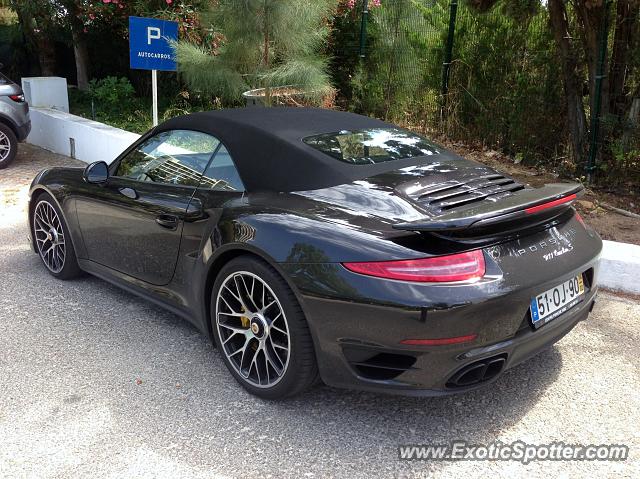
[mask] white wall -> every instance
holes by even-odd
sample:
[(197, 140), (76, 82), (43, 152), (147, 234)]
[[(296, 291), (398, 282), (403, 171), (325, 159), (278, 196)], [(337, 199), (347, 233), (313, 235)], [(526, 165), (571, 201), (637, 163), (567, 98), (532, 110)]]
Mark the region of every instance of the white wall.
[(598, 282), (603, 288), (635, 294), (640, 294), (640, 246), (631, 244), (609, 241), (604, 240), (603, 243), (603, 249), (601, 257), (601, 264)]
[(22, 86), (26, 99), (30, 106), (42, 108), (52, 108), (69, 113), (69, 107), (67, 85), (66, 79), (61, 77), (24, 77), (22, 80)]
[[(97, 122), (49, 108), (34, 108), (30, 110), (32, 125), (32, 129), (26, 141), (56, 153), (73, 157), (84, 162), (104, 161), (109, 163), (136, 140), (140, 135), (116, 128)], [(75, 146), (75, 153), (72, 149), (72, 139)]]

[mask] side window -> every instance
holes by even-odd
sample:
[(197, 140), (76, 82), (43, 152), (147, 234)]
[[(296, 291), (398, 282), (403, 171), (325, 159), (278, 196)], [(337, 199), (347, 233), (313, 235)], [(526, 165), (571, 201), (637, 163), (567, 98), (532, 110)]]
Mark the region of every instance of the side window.
[(140, 181), (191, 186), (198, 186), (202, 175), (212, 155), (220, 143), (217, 139), (204, 133), (187, 130), (173, 130), (162, 132), (148, 139), (122, 159), (116, 170), (116, 176), (128, 178)]
[(228, 151), (224, 145), (220, 145), (220, 148), (204, 173), (201, 182), (201, 186), (209, 188), (213, 190), (228, 191), (244, 191), (244, 187), (234, 163)]

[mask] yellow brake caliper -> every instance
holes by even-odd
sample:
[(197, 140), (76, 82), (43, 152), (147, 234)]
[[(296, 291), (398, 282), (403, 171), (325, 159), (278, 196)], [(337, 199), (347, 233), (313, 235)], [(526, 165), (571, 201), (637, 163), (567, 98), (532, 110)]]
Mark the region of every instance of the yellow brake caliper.
[[(241, 320), (242, 327), (247, 328), (249, 328), (250, 324), (250, 319), (246, 316), (241, 316), (240, 320)], [(242, 309), (242, 313), (245, 313), (245, 309), (243, 307)]]

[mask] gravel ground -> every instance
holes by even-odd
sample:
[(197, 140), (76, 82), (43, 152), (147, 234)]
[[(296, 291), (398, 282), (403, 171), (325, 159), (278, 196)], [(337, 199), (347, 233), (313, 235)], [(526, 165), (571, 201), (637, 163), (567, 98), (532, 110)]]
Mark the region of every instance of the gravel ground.
[[(69, 477), (289, 477), (492, 476), (496, 477), (533, 476), (640, 477), (640, 397), (638, 359), (640, 302), (602, 293), (592, 316), (552, 348), (507, 373), (490, 388), (462, 396), (420, 399), (377, 395), (320, 387), (285, 402), (264, 402), (245, 393), (228, 374), (218, 354), (196, 330), (177, 317), (91, 276), (71, 282), (57, 281), (47, 274), (26, 242), (22, 213), (25, 187), (16, 179), (9, 194), (5, 183), (0, 184), (5, 194), (0, 228), (0, 477), (64, 478)], [(632, 451), (627, 462), (535, 462), (525, 466), (515, 462), (408, 462), (398, 460), (398, 444), (443, 444), (456, 439), (482, 444), (497, 440), (505, 443), (520, 440), (530, 443), (627, 444)], [(23, 153), (43, 159), (32, 163), (31, 175), (52, 159), (51, 154), (26, 146), (15, 166), (26, 169)]]

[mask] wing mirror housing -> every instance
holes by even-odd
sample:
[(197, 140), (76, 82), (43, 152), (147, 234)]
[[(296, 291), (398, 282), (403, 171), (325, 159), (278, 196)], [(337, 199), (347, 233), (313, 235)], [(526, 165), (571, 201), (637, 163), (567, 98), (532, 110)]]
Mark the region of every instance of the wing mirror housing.
[(85, 169), (83, 175), (84, 180), (88, 183), (95, 184), (102, 184), (106, 183), (109, 177), (109, 173), (108, 166), (104, 161), (100, 161), (89, 164)]

